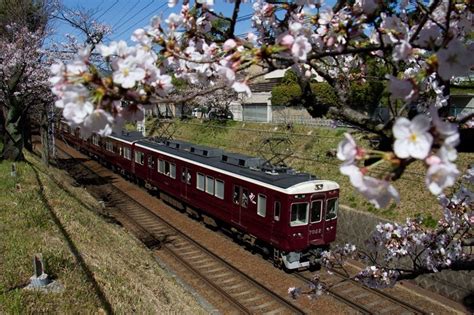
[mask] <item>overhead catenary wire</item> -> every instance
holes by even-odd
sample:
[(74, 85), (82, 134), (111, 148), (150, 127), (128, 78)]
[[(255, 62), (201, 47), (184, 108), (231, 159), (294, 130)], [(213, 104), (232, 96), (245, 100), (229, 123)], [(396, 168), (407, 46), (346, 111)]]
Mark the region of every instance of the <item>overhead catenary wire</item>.
[(119, 25), (113, 27), (116, 28), (118, 30), (127, 23), (139, 14), (149, 7), (154, 3), (154, 0), (151, 0), (150, 2), (133, 15)]
[(100, 15), (96, 18), (97, 20), (104, 15), (111, 9), (120, 1), (118, 0), (116, 0), (113, 4)]
[(128, 14), (132, 13), (133, 9), (137, 5), (139, 4), (140, 0), (137, 0), (135, 4), (131, 1), (128, 3), (132, 5), (130, 7), (129, 9), (126, 5), (122, 6), (122, 10), (116, 13), (118, 13), (124, 12), (123, 14), (119, 15), (117, 14), (116, 17), (118, 16), (117, 20), (112, 25), (112, 21), (111, 24), (112, 29), (116, 28), (115, 27), (115, 25), (119, 24), (121, 20), (125, 18)]
[[(141, 23), (146, 19), (149, 18), (152, 14), (156, 14), (155, 13), (154, 11), (147, 15), (143, 18), (135, 23), (131, 25), (126, 29), (117, 35), (113, 37), (115, 37), (115, 38), (119, 37), (124, 34), (131, 29), (137, 25)], [(161, 5), (155, 10), (158, 10), (162, 8), (166, 5), (166, 3)]]

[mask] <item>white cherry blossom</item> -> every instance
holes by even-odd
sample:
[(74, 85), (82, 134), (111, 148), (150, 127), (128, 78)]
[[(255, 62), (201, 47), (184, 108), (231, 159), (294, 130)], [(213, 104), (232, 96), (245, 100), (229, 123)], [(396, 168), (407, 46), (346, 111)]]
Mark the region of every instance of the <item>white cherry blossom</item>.
[(430, 120), (425, 114), (419, 114), (411, 121), (404, 117), (398, 118), (393, 127), (393, 133), (396, 139), (394, 143), (394, 153), (400, 158), (407, 158), (412, 157), (418, 159), (425, 159), (430, 151), (433, 140), (432, 135), (428, 132), (430, 128)]
[[(81, 86), (74, 86), (68, 88), (64, 93), (62, 100), (63, 110), (63, 114), (64, 118), (73, 123), (77, 125), (82, 124), (84, 120), (87, 116), (93, 112), (94, 106), (91, 100), (89, 91), (85, 87)], [(58, 104), (55, 105), (58, 106)]]
[(82, 133), (90, 134), (94, 131), (102, 136), (109, 135), (112, 131), (113, 117), (107, 112), (101, 109), (97, 109), (90, 113), (84, 121), (81, 130)]
[(145, 78), (145, 70), (141, 68), (137, 67), (136, 60), (132, 57), (128, 57), (130, 58), (120, 60), (116, 63), (118, 68), (113, 74), (113, 78), (114, 82), (120, 84), (124, 88), (130, 88), (134, 87), (136, 83)]
[(349, 164), (353, 163), (357, 156), (360, 150), (357, 146), (354, 140), (350, 134), (348, 133), (344, 133), (344, 140), (343, 140), (338, 144), (337, 155), (338, 159), (345, 162), (343, 163), (345, 164)]
[(437, 54), (438, 60), (438, 72), (441, 77), (445, 80), (449, 80), (454, 76), (461, 76), (467, 74), (474, 63), (474, 51), (470, 50), (462, 43), (458, 39), (454, 39), (449, 42), (446, 48), (439, 50)]
[(376, 208), (383, 208), (387, 207), (390, 203), (392, 199), (397, 203), (399, 203), (400, 199), (398, 191), (388, 181), (382, 180), (377, 179), (369, 176), (364, 176), (362, 185), (358, 187), (354, 187), (361, 192), (368, 200), (368, 201), (375, 205)]
[(445, 188), (450, 187), (454, 184), (456, 179), (459, 175), (459, 172), (455, 164), (448, 161), (442, 161), (434, 164), (429, 167), (427, 172), (425, 181), (428, 188), (432, 194), (437, 195), (441, 194)]
[(403, 100), (407, 102), (414, 100), (417, 96), (417, 92), (414, 85), (412, 81), (408, 80), (401, 80), (391, 75), (387, 77), (389, 78), (388, 87), (392, 99), (399, 99)]

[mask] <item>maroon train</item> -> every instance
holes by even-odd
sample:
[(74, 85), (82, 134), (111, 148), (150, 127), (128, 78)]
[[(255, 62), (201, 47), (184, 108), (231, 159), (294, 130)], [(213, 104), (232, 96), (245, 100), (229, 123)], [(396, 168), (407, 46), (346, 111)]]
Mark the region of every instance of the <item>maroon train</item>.
[(161, 142), (143, 137), (139, 132), (131, 132), (103, 137), (94, 134), (88, 139), (80, 138), (78, 130), (73, 130), (63, 123), (61, 129), (64, 139), (111, 168), (142, 184), (150, 190), (158, 190), (162, 199), (198, 218), (202, 218), (207, 225), (222, 228), (232, 233), (236, 239), (240, 240), (252, 249), (260, 249), (266, 256), (272, 256), (275, 265), (289, 269), (313, 266), (318, 264), (321, 254), (336, 237), (339, 185), (332, 181), (318, 179), (306, 173), (297, 173), (293, 170), (277, 171), (262, 168), (262, 159), (226, 152), (220, 149), (205, 147), (175, 140)]

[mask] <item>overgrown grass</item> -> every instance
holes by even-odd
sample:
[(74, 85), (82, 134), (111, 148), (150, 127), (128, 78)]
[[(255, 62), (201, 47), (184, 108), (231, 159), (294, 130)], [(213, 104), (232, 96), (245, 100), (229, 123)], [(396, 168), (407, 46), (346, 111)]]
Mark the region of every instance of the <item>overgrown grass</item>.
[[(272, 136), (279, 137), (287, 137), (291, 143), (289, 151), (295, 155), (287, 161), (289, 165), (296, 169), (314, 174), (321, 178), (333, 180), (339, 183), (341, 187), (341, 200), (343, 204), (363, 211), (367, 211), (384, 218), (400, 221), (404, 221), (406, 217), (422, 216), (427, 226), (433, 226), (441, 214), (436, 198), (427, 190), (424, 181), (424, 167), (421, 162), (410, 165), (401, 179), (394, 184), (400, 193), (402, 202), (398, 205), (392, 204), (386, 209), (377, 209), (352, 188), (347, 177), (340, 174), (339, 169), (340, 162), (334, 155), (338, 144), (347, 130), (343, 128), (316, 128), (295, 124), (290, 132), (284, 125), (278, 125), (243, 122), (220, 122), (201, 121), (194, 119), (189, 121), (175, 121), (178, 127), (174, 137), (200, 144), (223, 148), (229, 151), (252, 155), (258, 155), (259, 150), (266, 150), (261, 141)], [(457, 162), (461, 171), (474, 161), (472, 153), (460, 153)], [(366, 135), (357, 131), (349, 130), (358, 143), (362, 143), (366, 147), (370, 145)]]
[[(0, 232), (0, 313), (102, 313), (106, 311), (121, 313), (204, 313), (197, 303), (178, 285), (165, 275), (149, 251), (136, 239), (128, 234), (119, 226), (105, 223), (95, 211), (100, 206), (83, 188), (71, 186), (70, 180), (60, 171), (53, 168), (44, 168), (36, 158), (26, 153), (28, 163), (17, 163), (17, 177), (10, 176), (11, 162), (0, 162)], [(43, 253), (46, 271), (64, 287), (64, 291), (60, 293), (40, 293), (22, 289), (28, 282), (33, 273), (32, 258), (35, 253)]]

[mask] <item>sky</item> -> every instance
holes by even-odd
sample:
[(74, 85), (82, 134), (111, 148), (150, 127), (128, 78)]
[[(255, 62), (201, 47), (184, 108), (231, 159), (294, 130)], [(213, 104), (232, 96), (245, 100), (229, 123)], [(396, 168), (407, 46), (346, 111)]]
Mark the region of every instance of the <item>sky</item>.
[[(151, 18), (156, 15), (163, 16), (165, 19), (170, 13), (179, 11), (180, 6), (179, 4), (174, 8), (168, 8), (168, 0), (63, 0), (63, 5), (70, 9), (82, 8), (88, 10), (92, 10), (94, 19), (99, 22), (112, 26), (113, 33), (106, 38), (104, 42), (123, 40), (130, 42), (131, 35), (135, 29), (148, 25)], [(53, 25), (55, 29), (54, 41), (65, 41), (65, 35), (70, 34), (79, 37), (81, 33), (63, 21), (55, 21)], [(215, 12), (221, 12), (227, 15), (231, 13), (233, 6), (223, 0), (216, 0), (214, 7)], [(250, 19), (237, 23), (236, 32), (237, 35), (244, 34), (250, 31)], [(242, 4), (239, 16), (245, 16), (252, 12), (250, 4)]]

